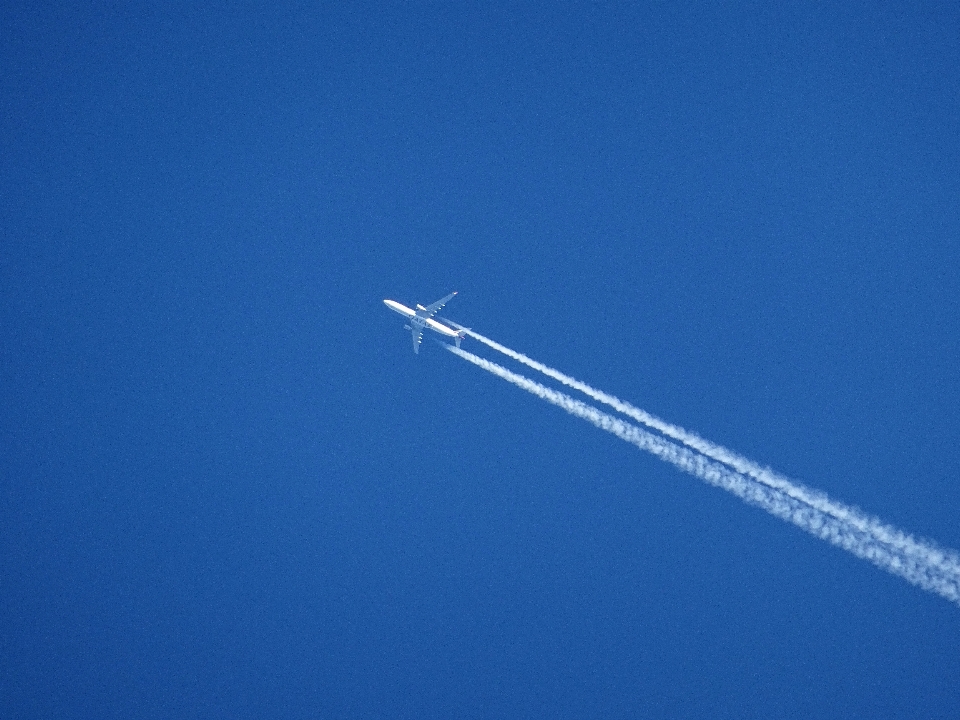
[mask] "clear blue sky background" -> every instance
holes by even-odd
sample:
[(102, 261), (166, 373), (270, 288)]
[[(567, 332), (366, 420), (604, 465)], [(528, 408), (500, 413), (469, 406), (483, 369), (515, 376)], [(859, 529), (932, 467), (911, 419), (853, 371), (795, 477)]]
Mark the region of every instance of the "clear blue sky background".
[(960, 609), (695, 480), (426, 343), (419, 357), (383, 298), (425, 303), (458, 289), (448, 315), (483, 333), (911, 531), (960, 548), (960, 275), (960, 7), (955, 3), (512, 3), (467, 10), (454, 3), (15, 3), (0, 9), (0, 716), (14, 718), (491, 718), (960, 718)]

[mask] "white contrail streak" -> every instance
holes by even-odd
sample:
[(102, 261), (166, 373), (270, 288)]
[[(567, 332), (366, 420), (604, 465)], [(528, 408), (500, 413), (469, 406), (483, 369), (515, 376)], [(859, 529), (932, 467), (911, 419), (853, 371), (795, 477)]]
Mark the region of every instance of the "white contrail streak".
[(960, 574), (948, 563), (938, 562), (934, 553), (923, 556), (905, 552), (902, 548), (885, 542), (854, 524), (819, 509), (779, 489), (760, 482), (690, 449), (683, 447), (575, 399), (561, 392), (553, 390), (503, 367), (458, 348), (445, 345), (448, 350), (487, 371), (644, 450), (690, 474), (730, 492), (743, 500), (795, 525), (808, 532), (922, 588), (960, 605)]
[(711, 442), (685, 429), (662, 420), (612, 395), (605, 393), (466, 328), (461, 328), (466, 334), (509, 357), (547, 376), (592, 398), (714, 460), (727, 464), (739, 473), (746, 475), (771, 488), (779, 491), (876, 539), (880, 542), (895, 548), (904, 555), (916, 558), (923, 563), (935, 563), (960, 577), (960, 554), (940, 548), (928, 541), (920, 541), (908, 534), (865, 513), (857, 508), (834, 501), (822, 492), (805, 487), (726, 448)]

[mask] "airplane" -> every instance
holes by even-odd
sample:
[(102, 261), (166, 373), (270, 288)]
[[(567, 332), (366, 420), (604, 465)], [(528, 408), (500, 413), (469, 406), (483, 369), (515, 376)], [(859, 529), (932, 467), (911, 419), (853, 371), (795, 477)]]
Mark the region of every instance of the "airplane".
[(403, 329), (412, 331), (413, 351), (418, 354), (424, 328), (429, 328), (445, 336), (453, 339), (458, 349), (465, 334), (462, 330), (456, 330), (433, 319), (434, 315), (449, 301), (456, 295), (456, 291), (435, 302), (425, 307), (418, 304), (415, 311), (393, 300), (385, 299), (384, 304), (389, 308), (407, 318), (409, 322)]

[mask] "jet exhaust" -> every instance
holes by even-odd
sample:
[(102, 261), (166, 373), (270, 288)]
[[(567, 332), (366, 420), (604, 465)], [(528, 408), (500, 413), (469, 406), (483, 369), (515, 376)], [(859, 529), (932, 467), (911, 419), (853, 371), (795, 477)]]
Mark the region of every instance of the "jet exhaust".
[(799, 485), (725, 449), (580, 382), (465, 328), (458, 326), (467, 335), (538, 371), (603, 403), (683, 444), (678, 444), (475, 355), (454, 346), (444, 345), (450, 352), (560, 408), (710, 484), (728, 491), (749, 504), (756, 506), (919, 587), (960, 605), (960, 556), (954, 551), (941, 548), (931, 541), (919, 539), (863, 513), (858, 509), (833, 500), (823, 493)]
[(841, 521), (848, 523), (859, 531), (874, 537), (885, 544), (895, 547), (905, 554), (948, 566), (960, 578), (960, 554), (937, 547), (929, 541), (919, 541), (910, 535), (865, 513), (858, 508), (835, 501), (820, 491), (808, 488), (746, 458), (731, 450), (702, 438), (694, 433), (667, 422), (610, 394), (603, 392), (468, 329), (461, 328), (465, 334), (517, 361), (553, 379), (586, 395), (712, 459), (730, 466), (735, 470)]

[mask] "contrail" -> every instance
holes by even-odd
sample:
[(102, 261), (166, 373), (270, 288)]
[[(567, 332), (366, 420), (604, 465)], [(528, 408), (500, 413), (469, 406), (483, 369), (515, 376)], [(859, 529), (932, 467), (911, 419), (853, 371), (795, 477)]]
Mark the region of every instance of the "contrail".
[(822, 492), (808, 488), (752, 461), (724, 447), (711, 442), (683, 428), (669, 423), (608, 393), (603, 392), (464, 327), (456, 326), (470, 336), (507, 356), (547, 376), (592, 398), (712, 459), (730, 466), (739, 473), (746, 475), (771, 488), (779, 491), (876, 539), (880, 542), (895, 548), (906, 556), (914, 557), (924, 563), (936, 563), (960, 578), (960, 554), (940, 548), (928, 541), (920, 541), (908, 534), (865, 513), (857, 508), (834, 501)]
[[(840, 517), (826, 513), (794, 496), (732, 469), (702, 454), (676, 444), (560, 392), (553, 390), (503, 367), (458, 348), (445, 345), (448, 350), (483, 369), (644, 450), (690, 474), (730, 492), (743, 500), (795, 525), (805, 531), (905, 579), (911, 583), (960, 605), (960, 575), (951, 563), (936, 560), (947, 552), (930, 545), (928, 554), (907, 553), (900, 547), (888, 543)], [(913, 539), (914, 544), (922, 546), (927, 544)]]

